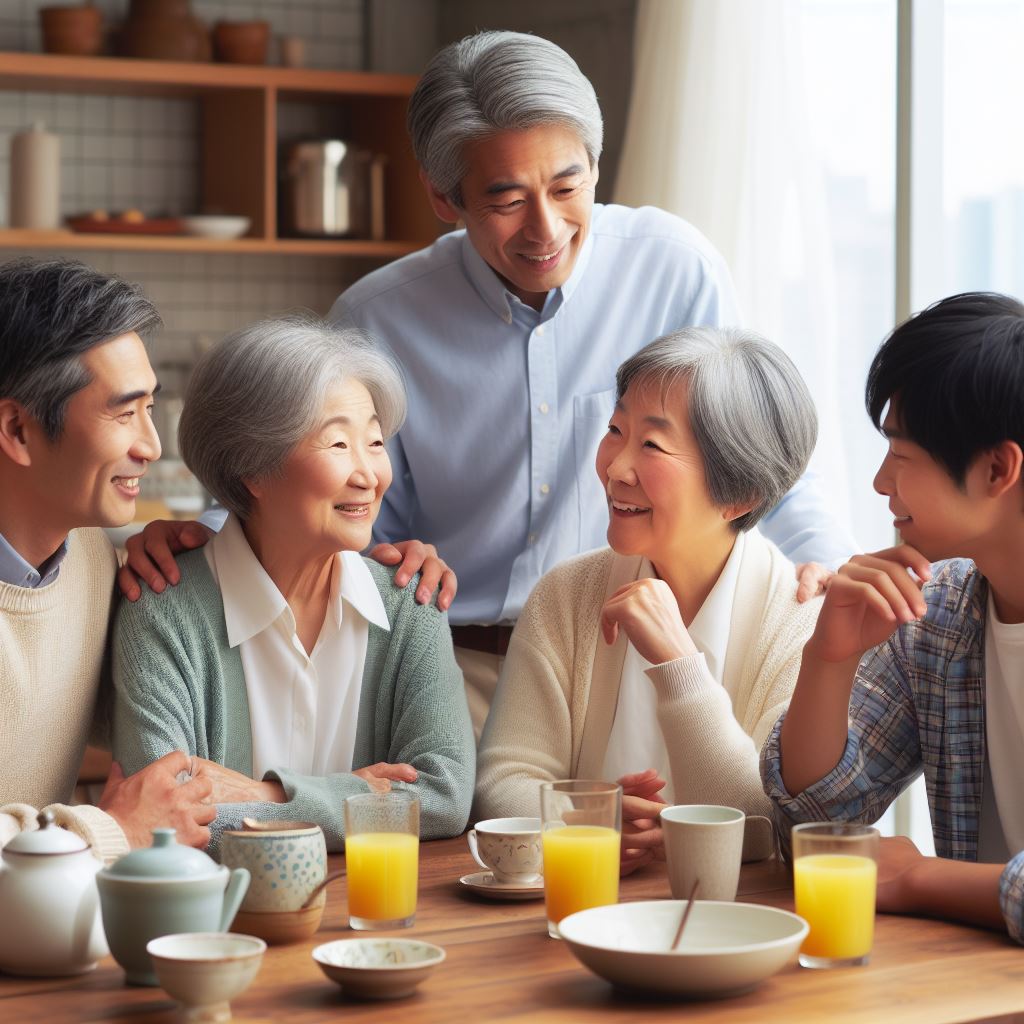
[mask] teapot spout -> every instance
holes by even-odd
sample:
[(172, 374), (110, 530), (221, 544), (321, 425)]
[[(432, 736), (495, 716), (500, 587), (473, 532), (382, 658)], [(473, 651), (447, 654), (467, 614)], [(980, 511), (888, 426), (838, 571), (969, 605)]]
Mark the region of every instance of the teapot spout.
[(250, 881), (250, 874), (247, 869), (239, 867), (232, 870), (230, 879), (225, 892), (223, 907), (219, 930), (223, 933), (229, 929), (235, 917), (241, 903), (248, 889)]

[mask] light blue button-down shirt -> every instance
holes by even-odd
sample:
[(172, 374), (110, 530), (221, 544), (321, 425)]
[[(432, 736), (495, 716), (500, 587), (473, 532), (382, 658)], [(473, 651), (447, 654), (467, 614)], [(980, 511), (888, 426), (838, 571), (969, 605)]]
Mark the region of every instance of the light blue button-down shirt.
[(57, 579), (61, 565), (68, 551), (66, 539), (61, 545), (37, 570), (20, 555), (0, 533), (0, 582), (32, 589), (44, 587), (52, 583)]
[[(409, 394), (408, 420), (389, 448), (395, 473), (374, 532), (378, 540), (420, 539), (434, 543), (459, 576), (459, 594), (449, 616), (455, 624), (513, 621), (539, 577), (567, 557), (605, 544), (608, 506), (595, 470), (596, 449), (613, 410), (615, 370), (623, 360), (660, 335), (687, 325), (727, 325), (738, 320), (732, 284), (723, 260), (701, 234), (680, 219), (657, 209), (595, 206), (590, 234), (567, 284), (550, 292), (540, 313), (513, 297), (460, 230), (441, 237), (435, 244), (367, 275), (340, 296), (330, 314), (332, 322), (361, 326), (393, 351), (404, 371)], [(764, 524), (764, 531), (790, 558), (834, 563), (856, 548), (828, 517), (815, 485), (804, 478)]]

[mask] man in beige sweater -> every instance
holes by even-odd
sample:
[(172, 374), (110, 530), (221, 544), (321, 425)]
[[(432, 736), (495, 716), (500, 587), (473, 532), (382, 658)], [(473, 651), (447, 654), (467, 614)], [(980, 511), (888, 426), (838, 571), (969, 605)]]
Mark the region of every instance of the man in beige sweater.
[(0, 266), (0, 708), (0, 846), (21, 829), (35, 827), (36, 808), (49, 804), (58, 823), (84, 836), (99, 858), (110, 861), (133, 846), (148, 845), (153, 826), (172, 825), (183, 842), (205, 847), (215, 808), (205, 802), (213, 787), (202, 775), (180, 786), (177, 774), (190, 766), (185, 753), (172, 753), (127, 779), (115, 764), (98, 806), (67, 806), (89, 736), (103, 737), (105, 716), (101, 683), (116, 567), (114, 552), (100, 527), (120, 526), (133, 519), (140, 478), (161, 449), (150, 415), (157, 386), (140, 334), (160, 324), (159, 314), (138, 288), (71, 262), (19, 260)]

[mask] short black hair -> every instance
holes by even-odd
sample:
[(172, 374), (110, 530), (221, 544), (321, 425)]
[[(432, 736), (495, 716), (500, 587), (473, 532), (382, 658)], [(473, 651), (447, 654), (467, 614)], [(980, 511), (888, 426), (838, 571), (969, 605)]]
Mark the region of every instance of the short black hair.
[(21, 258), (0, 265), (0, 397), (18, 400), (41, 425), (52, 442), (58, 439), (62, 431), (67, 403), (73, 394), (89, 383), (89, 375), (81, 365), (80, 356), (94, 347), (131, 332), (141, 335), (161, 325), (160, 315), (139, 286), (96, 271), (77, 261)]
[(886, 403), (895, 398), (900, 431), (946, 468), (956, 484), (963, 485), (968, 467), (977, 454), (1010, 439), (1024, 447), (1024, 306), (1016, 299), (1002, 294), (971, 292), (940, 300), (898, 326), (885, 340), (873, 359), (867, 378), (866, 406), (873, 423), (879, 430)]

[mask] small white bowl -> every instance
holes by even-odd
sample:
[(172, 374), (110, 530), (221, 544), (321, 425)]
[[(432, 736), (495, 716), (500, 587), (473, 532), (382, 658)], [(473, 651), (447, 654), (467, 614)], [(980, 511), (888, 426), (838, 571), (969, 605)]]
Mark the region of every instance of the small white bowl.
[(326, 976), (340, 985), (347, 994), (364, 998), (383, 999), (398, 998), (409, 995), (447, 955), (439, 946), (417, 940), (385, 938), (358, 938), (334, 941), (320, 945), (313, 950), (312, 956)]
[(809, 929), (805, 921), (793, 913), (757, 904), (697, 900), (677, 951), (669, 951), (687, 902), (680, 900), (638, 902), (592, 908), (568, 916), (559, 923), (559, 932), (577, 958), (589, 969), (614, 984), (634, 990), (695, 997), (724, 995), (749, 990), (785, 966), (796, 954)]
[(184, 933), (163, 936), (152, 940), (146, 946), (160, 985), (184, 1006), (187, 1020), (194, 1022), (218, 1022), (231, 1020), (229, 1001), (249, 987), (259, 970), (267, 943), (252, 936), (229, 933)]
[(192, 215), (181, 218), (185, 232), (189, 235), (212, 239), (233, 239), (241, 237), (249, 228), (251, 222), (250, 218), (243, 216), (209, 215)]

